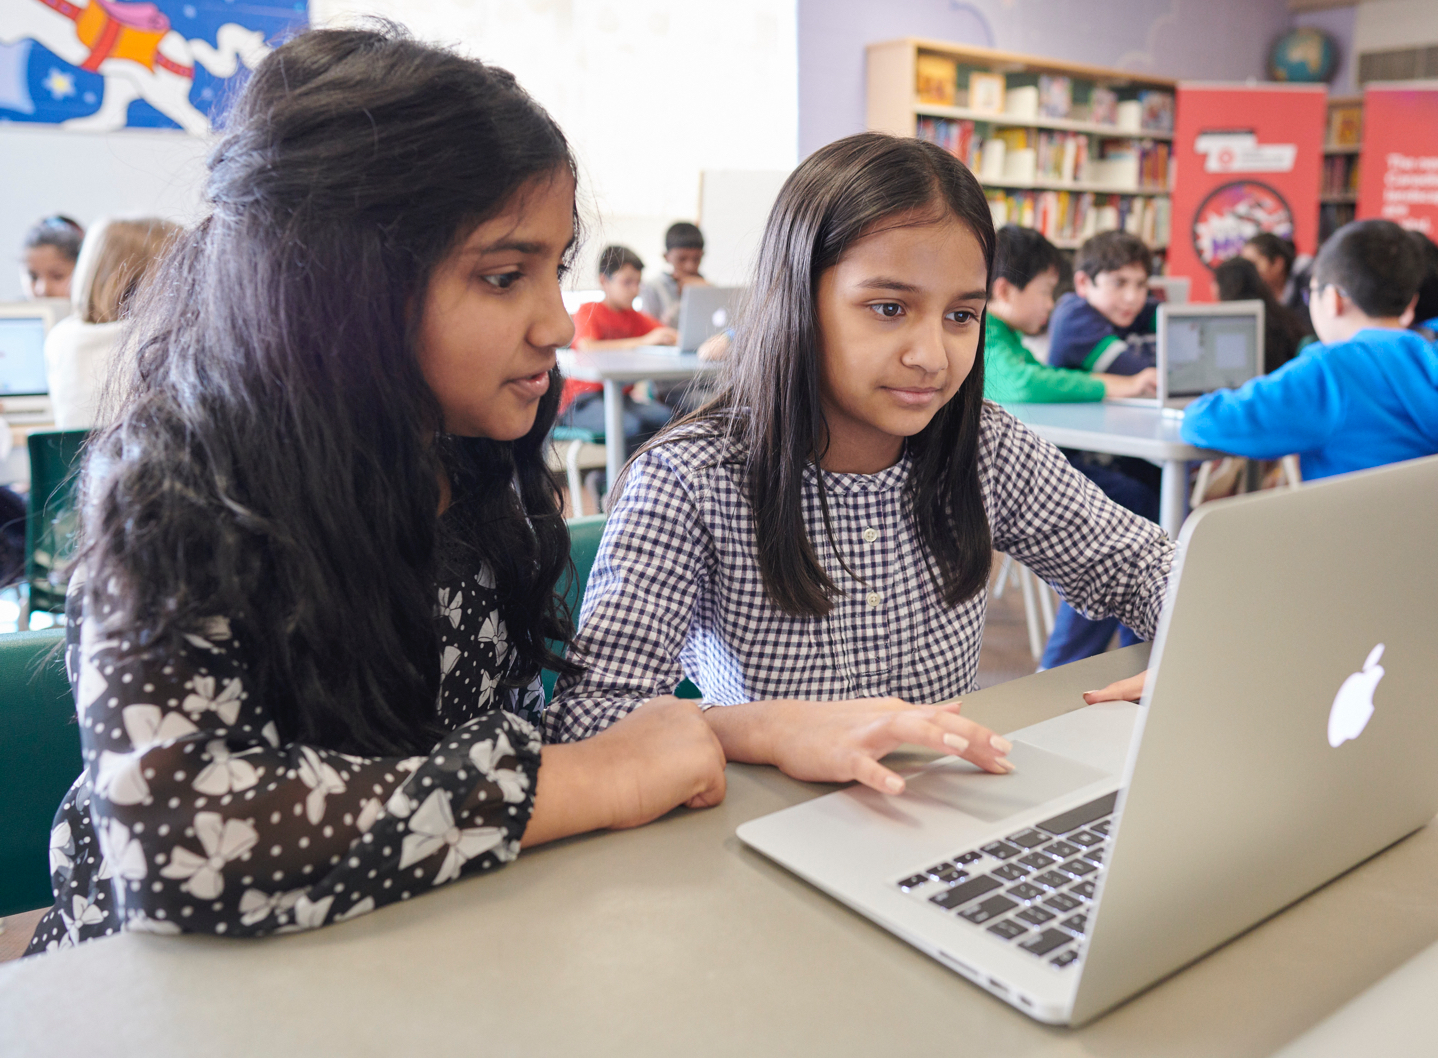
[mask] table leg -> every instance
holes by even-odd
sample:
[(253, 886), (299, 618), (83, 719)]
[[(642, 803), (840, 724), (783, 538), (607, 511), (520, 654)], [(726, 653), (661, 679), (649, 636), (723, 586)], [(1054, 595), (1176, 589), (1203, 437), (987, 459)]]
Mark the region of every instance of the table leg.
[(626, 449), (623, 425), (623, 397), (621, 384), (607, 380), (603, 382), (605, 434), (607, 469), (607, 478), (606, 489), (611, 491), (625, 463)]
[(1172, 539), (1177, 539), (1189, 508), (1187, 461), (1173, 460), (1162, 464), (1160, 504), (1160, 524)]

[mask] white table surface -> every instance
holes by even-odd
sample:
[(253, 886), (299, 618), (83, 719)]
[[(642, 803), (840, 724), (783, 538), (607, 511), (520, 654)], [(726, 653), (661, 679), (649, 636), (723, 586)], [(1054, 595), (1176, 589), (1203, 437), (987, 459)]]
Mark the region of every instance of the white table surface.
[(671, 346), (655, 346), (626, 350), (577, 352), (573, 350), (561, 350), (558, 354), (559, 367), (565, 377), (583, 381), (602, 383), (605, 415), (605, 442), (608, 483), (611, 487), (618, 478), (626, 459), (626, 448), (622, 422), (622, 386), (643, 380), (680, 381), (721, 369), (722, 362), (701, 360), (695, 353), (681, 353)]
[(1180, 433), (1181, 418), (1158, 409), (1101, 402), (1071, 402), (1063, 403), (1005, 403), (1004, 407), (1046, 440), (1060, 447), (1146, 459), (1162, 466), (1160, 524), (1175, 539), (1188, 512), (1187, 462), (1217, 458), (1225, 453), (1193, 446), (1182, 440)]
[[(677, 812), (643, 829), (584, 836), (525, 853), (511, 866), (317, 932), (254, 940), (126, 934), (0, 967), (0, 1052), (9, 1058), (82, 1055), (227, 1058), (232, 1055), (615, 1056), (973, 1055), (1036, 1058), (1260, 1058), (1291, 1042), (1438, 939), (1438, 828), (1428, 827), (1083, 1029), (1065, 1030), (1037, 1024), (746, 847), (733, 834), (740, 823), (831, 790), (790, 780), (770, 768), (730, 765), (728, 799), (714, 810)], [(1141, 669), (1149, 648), (1140, 644), (967, 696), (965, 713), (1007, 732), (1081, 705), (1080, 692)], [(1427, 1024), (1428, 1010), (1386, 1014), (1416, 1024)], [(1429, 995), (1438, 987), (1438, 968), (1424, 971)]]

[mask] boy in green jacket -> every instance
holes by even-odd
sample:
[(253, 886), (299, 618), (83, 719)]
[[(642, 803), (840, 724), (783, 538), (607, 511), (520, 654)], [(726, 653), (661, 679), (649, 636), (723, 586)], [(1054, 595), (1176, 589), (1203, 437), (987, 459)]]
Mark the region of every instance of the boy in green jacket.
[(1062, 402), (1095, 401), (1110, 397), (1152, 396), (1156, 390), (1156, 370), (1149, 368), (1132, 375), (1092, 373), (1042, 365), (1022, 343), (1021, 336), (1038, 334), (1044, 329), (1054, 306), (1054, 291), (1060, 279), (1063, 262), (1058, 249), (1038, 231), (1008, 224), (997, 231), (993, 281), (987, 308), (984, 357), (984, 396), (1000, 402)]

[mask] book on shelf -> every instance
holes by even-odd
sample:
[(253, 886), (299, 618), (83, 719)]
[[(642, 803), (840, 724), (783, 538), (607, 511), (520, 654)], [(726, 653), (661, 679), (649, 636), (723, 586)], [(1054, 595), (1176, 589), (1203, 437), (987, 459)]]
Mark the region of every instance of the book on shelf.
[(1142, 107), (1141, 116), (1141, 128), (1147, 131), (1172, 133), (1174, 126), (1175, 97), (1172, 93), (1159, 90), (1146, 90), (1139, 93), (1139, 101)]
[(1328, 145), (1335, 147), (1355, 147), (1361, 144), (1363, 110), (1361, 105), (1344, 105), (1331, 107), (1329, 113)]
[(998, 127), (986, 138), (978, 131), (974, 121), (918, 116), (916, 136), (935, 143), (956, 156), (986, 182), (1032, 183), (1036, 182), (1085, 183), (1105, 185), (1120, 191), (1166, 191), (1169, 183), (1172, 147), (1165, 141), (1113, 138), (1093, 141), (1089, 134), (1039, 130), (1022, 127)]
[(1061, 191), (1006, 191), (991, 188), (986, 194), (995, 225), (1013, 224), (1034, 228), (1056, 243), (1073, 247), (1097, 233), (1112, 230), (1124, 230), (1136, 235), (1152, 248), (1166, 248), (1170, 238), (1171, 212), (1167, 199)]
[(1038, 87), (1038, 112), (1041, 117), (1056, 119), (1066, 119), (1070, 117), (1073, 107), (1073, 85), (1071, 77), (1055, 75), (1040, 75)]
[(958, 74), (956, 60), (944, 56), (920, 52), (916, 60), (917, 95), (920, 102), (949, 106), (954, 106), (956, 101)]
[(1356, 195), (1358, 189), (1360, 159), (1358, 155), (1329, 155), (1324, 158), (1322, 186), (1321, 194), (1326, 197), (1345, 195)]
[(1005, 116), (1024, 121), (1036, 121), (1039, 116), (1039, 90), (1036, 85), (1009, 87), (1006, 92), (1004, 111)]
[(1104, 86), (1096, 86), (1090, 94), (1089, 107), (1089, 120), (1094, 123), (1108, 125), (1116, 125), (1118, 121), (1117, 109), (1119, 100), (1116, 92)]
[(971, 110), (983, 113), (1000, 114), (1004, 112), (1006, 99), (1006, 81), (1002, 74), (974, 71), (969, 74), (968, 87), (968, 105)]

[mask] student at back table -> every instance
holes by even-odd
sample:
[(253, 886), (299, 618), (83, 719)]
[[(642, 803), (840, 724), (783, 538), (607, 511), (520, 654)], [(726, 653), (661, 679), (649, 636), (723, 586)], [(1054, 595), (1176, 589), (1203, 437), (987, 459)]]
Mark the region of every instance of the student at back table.
[[(601, 252), (598, 263), (600, 283), (605, 295), (603, 301), (583, 304), (574, 315), (575, 333), (573, 348), (580, 351), (629, 350), (652, 345), (676, 345), (678, 332), (632, 306), (639, 293), (643, 261), (629, 248), (612, 244)], [(601, 383), (566, 379), (560, 403), (561, 423), (603, 434), (605, 426)], [(673, 410), (662, 402), (640, 403), (631, 398), (632, 387), (625, 387), (623, 413), (625, 441), (631, 453), (671, 419)]]
[[(1093, 236), (1080, 247), (1075, 257), (1075, 291), (1058, 301), (1050, 326), (1050, 365), (1093, 373), (1140, 375), (1154, 367), (1157, 301), (1148, 294), (1151, 253), (1138, 237), (1118, 230)], [(1151, 521), (1159, 520), (1159, 469), (1143, 460), (1121, 457), (1110, 458), (1066, 449), (1068, 459), (1112, 500)], [(1064, 603), (1057, 610), (1054, 629), (1040, 663), (1046, 669), (1101, 653), (1117, 631), (1121, 645), (1131, 645), (1139, 638), (1113, 618), (1092, 621)]]
[(1183, 419), (1182, 437), (1190, 443), (1252, 458), (1271, 459), (1298, 453), (1304, 478), (1317, 478), (1438, 453), (1438, 343), (1409, 329), (1424, 266), (1416, 246), (1400, 226), (1386, 220), (1366, 220), (1345, 225), (1326, 242), (1314, 265), (1309, 292), (1312, 319), (1320, 340), (1274, 374), (1252, 380), (1239, 389), (1210, 393), (1190, 405)]
[(696, 224), (680, 221), (672, 224), (666, 232), (664, 260), (670, 270), (643, 284), (640, 289), (641, 308), (643, 312), (669, 327), (678, 327), (682, 291), (689, 286), (707, 286), (708, 282), (699, 272), (704, 254), (704, 236)]
[(997, 230), (993, 276), (986, 317), (984, 395), (987, 399), (1004, 402), (1075, 402), (1103, 400), (1106, 396), (1123, 397), (1153, 396), (1157, 373), (1150, 367), (1132, 375), (1075, 372), (1041, 364), (1022, 343), (1022, 336), (1042, 333), (1054, 308), (1053, 292), (1061, 279), (1063, 263), (1059, 250), (1038, 231), (1010, 224)]

